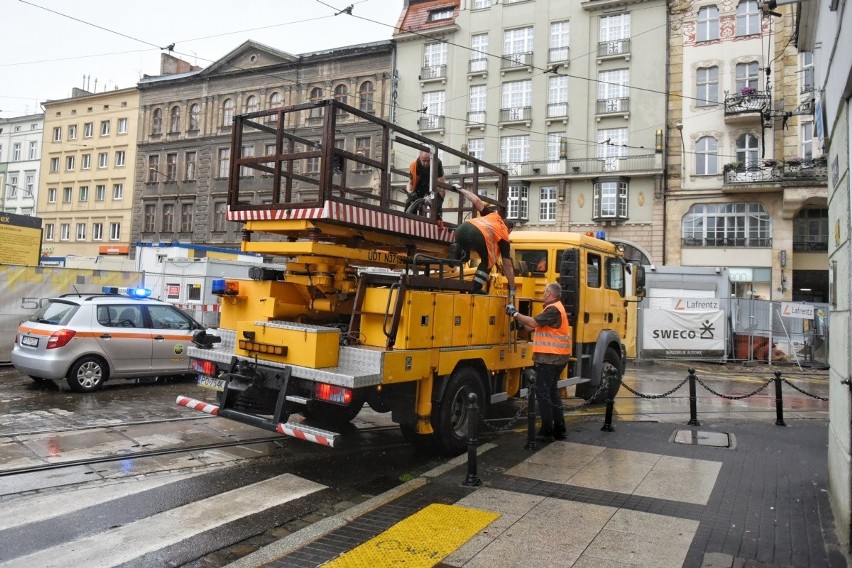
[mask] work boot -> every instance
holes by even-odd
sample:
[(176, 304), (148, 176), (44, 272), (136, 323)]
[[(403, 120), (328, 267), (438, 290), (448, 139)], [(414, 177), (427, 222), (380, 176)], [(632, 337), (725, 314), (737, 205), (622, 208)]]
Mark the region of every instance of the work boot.
[(564, 440), (567, 438), (565, 425), (560, 425), (554, 426), (553, 435), (554, 440)]
[(552, 429), (547, 429), (541, 428), (537, 433), (537, 439), (546, 442), (554, 442), (554, 433)]

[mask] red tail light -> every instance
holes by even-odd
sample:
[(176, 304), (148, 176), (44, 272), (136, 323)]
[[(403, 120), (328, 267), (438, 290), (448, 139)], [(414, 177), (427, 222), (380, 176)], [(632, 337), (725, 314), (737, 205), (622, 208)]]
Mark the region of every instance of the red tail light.
[(352, 400), (352, 393), (351, 389), (322, 383), (317, 383), (315, 389), (315, 396), (317, 399), (332, 402), (339, 404), (346, 405), (350, 404)]
[(191, 359), (191, 369), (197, 373), (209, 376), (214, 377), (218, 376), (218, 371), (215, 363), (214, 362), (196, 359)]
[(72, 338), (76, 335), (75, 331), (67, 329), (62, 329), (52, 334), (47, 341), (46, 349), (53, 349), (62, 347), (69, 343)]

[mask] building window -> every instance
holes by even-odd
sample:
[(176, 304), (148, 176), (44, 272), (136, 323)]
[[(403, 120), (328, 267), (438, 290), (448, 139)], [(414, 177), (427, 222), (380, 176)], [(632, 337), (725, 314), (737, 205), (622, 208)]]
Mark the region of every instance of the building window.
[(569, 21), (562, 21), (560, 22), (552, 22), (550, 26), (550, 45), (548, 57), (548, 62), (567, 62), (569, 59)]
[(84, 124), (84, 138), (92, 138), (94, 129), (92, 121)]
[(92, 240), (95, 241), (103, 241), (103, 223), (97, 222), (93, 223)]
[(98, 154), (98, 168), (103, 169), (107, 168), (108, 166), (108, 153), (106, 152), (102, 152)]
[(758, 89), (759, 85), (759, 64), (755, 60), (754, 62), (744, 63), (738, 63), (736, 66), (736, 89), (739, 93), (743, 88), (748, 87)]
[(171, 108), (170, 113), (170, 120), (169, 133), (176, 133), (180, 132), (180, 117), (181, 111), (180, 106), (176, 105)]
[(760, 32), (760, 25), (761, 13), (756, 0), (743, 0), (737, 5), (736, 28), (736, 32), (737, 36), (743, 36), (757, 34)]
[(801, 52), (801, 86), (800, 93), (811, 93), (814, 89), (814, 77), (813, 56), (813, 52)]
[[(372, 141), (371, 137), (355, 137), (355, 148), (357, 154), (367, 159), (371, 159), (371, 153)], [(370, 169), (370, 166), (358, 163), (356, 167), (360, 170)]]
[(529, 186), (525, 184), (509, 184), (508, 199), (508, 205), (507, 218), (514, 219), (524, 220), (528, 219), (528, 198)]
[(168, 153), (166, 156), (166, 181), (175, 181), (177, 172), (177, 153)]
[(439, 21), (443, 20), (452, 19), (454, 11), (454, 8), (443, 8), (430, 11), (428, 17), (429, 21)]
[(257, 96), (251, 95), (246, 98), (245, 107), (245, 113), (251, 113), (259, 111), (259, 105)]
[(103, 136), (108, 136), (110, 133), (110, 129), (111, 123), (109, 120), (108, 120), (101, 121), (100, 135)]
[(74, 171), (75, 167), (75, 156), (66, 156), (66, 171)]
[(521, 170), (525, 164), (529, 161), (530, 137), (526, 135), (514, 136), (501, 137), (501, 162), (504, 167), (508, 171), (510, 176), (517, 176), (521, 174)]
[[(254, 145), (245, 145), (241, 147), (241, 158), (254, 157)], [(255, 170), (252, 168), (245, 166), (241, 166), (239, 175), (242, 177), (251, 177)]]
[(123, 184), (113, 184), (113, 192), (112, 196), (113, 200), (117, 201), (123, 199)]
[(192, 232), (193, 218), (193, 214), (194, 204), (189, 203), (181, 204), (181, 221), (180, 232), (187, 233)]
[(70, 241), (70, 223), (62, 223), (60, 226), (60, 241)]
[(117, 122), (117, 134), (127, 134), (128, 130), (128, 118), (119, 118)]
[(226, 230), (227, 212), (227, 206), (226, 202), (215, 202), (214, 207), (213, 232), (223, 232)]
[(443, 127), (443, 119), (445, 115), (445, 91), (433, 91), (422, 93), (422, 100), (423, 108), (427, 109), (424, 116), (420, 119), (421, 129), (434, 129)]
[(710, 175), (718, 173), (718, 144), (716, 139), (708, 136), (699, 138), (696, 145), (696, 156), (695, 171), (697, 175)]
[(25, 188), (29, 197), (34, 197), (34, 174), (27, 174), (25, 180), (26, 178), (26, 184)]
[(121, 236), (121, 223), (110, 223), (110, 234), (109, 239), (112, 241), (116, 241), (120, 240)]
[(771, 247), (771, 218), (760, 203), (720, 203), (718, 204), (694, 204), (682, 219), (682, 232), (683, 246), (732, 247)]
[(159, 155), (148, 155), (148, 162), (147, 183), (154, 183), (158, 181), (159, 171)]
[(162, 232), (174, 232), (174, 204), (163, 204), (162, 227)]
[(155, 136), (162, 134), (162, 109), (157, 108), (152, 111), (152, 119), (151, 134)]
[[(323, 93), (322, 89), (318, 87), (315, 87), (311, 89), (309, 97), (311, 102), (318, 102), (323, 100)], [(324, 109), (322, 107), (314, 107), (309, 110), (308, 118), (322, 118)]]
[(223, 122), (222, 123), (223, 126), (228, 127), (232, 126), (234, 115), (234, 111), (235, 105), (232, 99), (228, 98), (223, 102), (222, 109)]
[(96, 191), (95, 200), (99, 202), (101, 202), (105, 201), (105, 192), (106, 186), (102, 184), (98, 184), (100, 185), (96, 185)]
[(5, 193), (8, 198), (13, 198), (16, 196), (18, 181), (17, 175), (10, 175), (8, 179), (8, 183), (6, 185), (6, 189)]
[(446, 77), (447, 53), (447, 44), (442, 42), (440, 43), (432, 43), (424, 45), (424, 62), (420, 78), (422, 80), (436, 78)]
[(55, 157), (50, 159), (50, 173), (58, 173), (59, 171), (59, 157)]
[(467, 144), (467, 153), (471, 156), (480, 160), (483, 160), (485, 155), (485, 138), (478, 138), (476, 139), (468, 139)]
[(469, 102), (469, 110), (467, 120), (468, 124), (485, 124), (486, 116), (486, 107), (487, 85), (475, 85), (470, 87)]
[(56, 142), (61, 142), (61, 135), (62, 137), (61, 131), (61, 127), (54, 127), (53, 132), (53, 141)]
[(14, 143), (13, 146), (13, 156), (12, 160), (14, 161), (18, 161), (20, 160), (21, 152), (21, 144), (19, 143)]
[(370, 113), (374, 113), (374, 84), (370, 81), (365, 81), (360, 85), (359, 92), (359, 109), (363, 112)]
[(717, 66), (705, 68), (698, 68), (696, 72), (696, 98), (698, 99), (695, 106), (709, 106), (717, 104), (719, 100), (719, 79), (719, 70)]
[(471, 35), (471, 51), (469, 67), (469, 72), (485, 72), (487, 69), (488, 59), (488, 33)]
[(549, 76), (548, 85), (548, 95), (547, 118), (560, 117), (567, 117), (568, 83), (568, 76)]
[(532, 54), (534, 47), (534, 42), (533, 27), (525, 27), (504, 31), (503, 53), (504, 63), (508, 63), (511, 66), (532, 65)]
[(793, 231), (793, 248), (794, 252), (822, 252), (828, 250), (828, 209), (801, 209), (794, 220)]
[(86, 223), (77, 223), (76, 228), (76, 241), (86, 241)]
[(626, 110), (623, 106), (622, 100), (629, 99), (629, 93), (630, 73), (629, 69), (615, 69), (617, 70), (603, 71), (598, 73), (598, 100), (607, 102), (600, 110), (607, 112), (617, 112)]
[(472, 9), (475, 10), (485, 9), (490, 8), (492, 4), (492, 0), (473, 0)]
[(532, 85), (532, 80), (517, 81), (503, 83), (502, 92), (501, 109), (507, 113), (500, 113), (502, 118), (509, 120), (520, 120), (525, 118), (525, 111), (531, 107)]
[(190, 105), (189, 123), (188, 130), (191, 131), (198, 131), (200, 127), (200, 106), (197, 102)]
[(34, 141), (30, 141), (29, 144), (28, 160), (34, 160), (38, 158), (38, 143)]
[(758, 153), (759, 145), (758, 138), (751, 134), (744, 134), (737, 139), (736, 148), (736, 160), (742, 164), (746, 169), (758, 166)]
[(46, 241), (53, 241), (55, 238), (55, 225), (51, 223), (52, 224), (46, 224), (44, 228), (45, 230), (44, 234)]
[(87, 202), (89, 199), (88, 190), (88, 186), (80, 186), (79, 189), (79, 193), (78, 198), (79, 202)]
[(144, 208), (143, 232), (154, 232), (154, 226), (156, 214), (156, 206), (153, 204), (146, 204)]
[(81, 157), (81, 169), (83, 170), (87, 170), (91, 169), (91, 154), (83, 154)]
[(614, 181), (601, 181), (594, 184), (594, 192), (593, 215), (593, 219), (617, 219), (624, 220), (628, 218), (627, 204), (628, 202), (628, 190), (629, 184), (625, 181)]
[(230, 148), (219, 148), (218, 151), (218, 178), (227, 178), (229, 174), (230, 168)]
[(599, 43), (606, 46), (603, 52), (608, 55), (616, 55), (625, 52), (624, 40), (629, 40), (631, 33), (631, 20), (629, 12), (616, 15), (601, 17), (599, 23)]
[(124, 151), (116, 151), (115, 156), (115, 166), (118, 167), (124, 167), (125, 165), (126, 152)]
[(48, 203), (56, 203), (57, 199), (57, 188), (48, 188), (48, 193), (47, 197)]
[[(562, 154), (567, 151), (567, 132), (552, 132), (547, 134), (546, 157), (547, 162), (546, 169), (546, 173), (551, 174), (560, 174), (564, 173), (560, 161), (561, 158), (568, 158)], [(563, 149), (563, 138), (565, 141), (565, 146)]]
[(196, 167), (197, 153), (194, 151), (187, 151), (185, 154), (185, 173), (184, 180), (196, 180)]
[[(336, 102), (344, 104), (348, 104), (348, 88), (345, 84), (340, 84), (335, 87), (334, 92), (334, 98)], [(340, 117), (346, 116), (346, 111), (342, 109), (337, 109), (337, 116)]]
[(544, 186), (540, 188), (539, 207), (539, 220), (542, 222), (556, 221), (556, 208), (557, 190), (556, 186)]
[(706, 6), (699, 9), (697, 17), (696, 28), (697, 40), (698, 42), (715, 40), (719, 38), (719, 11), (717, 6)]
[(77, 138), (77, 125), (69, 125), (68, 128), (68, 140), (76, 140)]
[(800, 123), (801, 156), (806, 160), (811, 160), (813, 157), (813, 122), (811, 121)]
[(602, 171), (618, 171), (621, 166), (621, 160), (626, 154), (628, 139), (628, 128), (617, 128), (615, 129), (602, 129), (598, 131), (597, 157), (602, 160)]

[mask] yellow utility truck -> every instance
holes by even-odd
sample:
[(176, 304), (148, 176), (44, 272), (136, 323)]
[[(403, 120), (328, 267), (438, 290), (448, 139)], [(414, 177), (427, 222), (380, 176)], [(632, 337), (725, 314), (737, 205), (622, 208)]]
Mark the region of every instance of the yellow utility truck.
[[(457, 454), (466, 449), (469, 412), (467, 394), (476, 393), (483, 416), (490, 406), (525, 395), (521, 371), (532, 366), (532, 344), (528, 333), (513, 329), (505, 312), (509, 292), (504, 277), (492, 274), (487, 294), (472, 294), (471, 269), (447, 258), (455, 227), (475, 212), (450, 186), (459, 183), (489, 204), (505, 208), (508, 184), (506, 171), (342, 103), (330, 99), (235, 117), (227, 213), (230, 220), (244, 223), (242, 250), (285, 260), (284, 270), (253, 266), (248, 280), (222, 279), (213, 283), (213, 292), (221, 298), (220, 329), (196, 333), (189, 354), (200, 385), (218, 390), (218, 406), (179, 396), (178, 404), (317, 443), (334, 447), (340, 426), (353, 419), (367, 403), (376, 412), (389, 412), (407, 438), (431, 442), (444, 453)], [(604, 375), (610, 375), (610, 388), (618, 389), (625, 362), (624, 336), (627, 319), (624, 284), (633, 271), (613, 244), (584, 234), (513, 232), (518, 309), (531, 315), (541, 310), (541, 293), (546, 282), (559, 281), (565, 290), (565, 302), (574, 330), (576, 359), (561, 386), (576, 385), (586, 397), (606, 398), (599, 386)], [(447, 189), (442, 219), (427, 197), (420, 216), (403, 212), (409, 159), (400, 167), (393, 165), (396, 153), (413, 157), (423, 149), (459, 166), (445, 166), (446, 184), (438, 181), (438, 171), (432, 159), (431, 189)], [(371, 138), (373, 151), (352, 152), (338, 142), (344, 122), (358, 124), (359, 138)], [(316, 136), (307, 136), (296, 126), (316, 124)], [(305, 415), (309, 420), (288, 420), (293, 414)]]

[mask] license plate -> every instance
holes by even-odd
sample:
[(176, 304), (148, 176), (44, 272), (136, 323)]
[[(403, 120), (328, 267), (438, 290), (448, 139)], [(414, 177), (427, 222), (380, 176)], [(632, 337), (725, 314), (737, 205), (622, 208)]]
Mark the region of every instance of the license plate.
[(21, 336), (21, 344), (25, 346), (37, 347), (39, 342), (39, 338), (35, 336)]
[(224, 380), (211, 377), (207, 376), (199, 376), (197, 382), (200, 387), (218, 391), (223, 391), (225, 382)]

